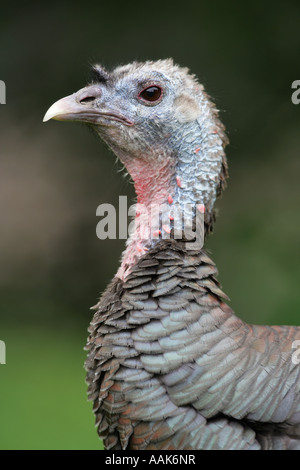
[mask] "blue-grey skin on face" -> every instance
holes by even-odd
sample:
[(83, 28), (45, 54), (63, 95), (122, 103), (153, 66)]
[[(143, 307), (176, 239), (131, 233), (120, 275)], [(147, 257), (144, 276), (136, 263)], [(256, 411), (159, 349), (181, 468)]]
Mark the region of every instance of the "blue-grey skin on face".
[[(94, 66), (95, 79), (92, 84), (57, 102), (46, 113), (44, 121), (51, 119), (81, 121), (91, 124), (99, 135), (111, 148), (124, 164), (134, 180), (138, 199), (144, 203), (154, 200), (162, 204), (166, 202), (170, 193), (175, 204), (204, 204), (206, 211), (206, 223), (208, 227), (212, 224), (213, 206), (216, 198), (225, 184), (227, 169), (224, 148), (227, 142), (223, 127), (218, 118), (217, 110), (193, 75), (189, 74), (187, 69), (178, 67), (169, 59), (154, 62), (136, 63), (118, 67), (109, 73), (100, 66)], [(150, 185), (143, 180), (152, 180)]]

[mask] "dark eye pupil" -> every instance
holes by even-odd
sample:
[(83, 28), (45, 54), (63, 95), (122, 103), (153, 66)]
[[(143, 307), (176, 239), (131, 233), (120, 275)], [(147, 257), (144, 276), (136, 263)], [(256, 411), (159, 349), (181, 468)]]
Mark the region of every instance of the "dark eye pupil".
[(162, 93), (160, 88), (155, 86), (150, 86), (152, 87), (147, 88), (141, 92), (140, 96), (145, 100), (148, 101), (152, 102), (156, 101), (160, 98), (161, 94)]

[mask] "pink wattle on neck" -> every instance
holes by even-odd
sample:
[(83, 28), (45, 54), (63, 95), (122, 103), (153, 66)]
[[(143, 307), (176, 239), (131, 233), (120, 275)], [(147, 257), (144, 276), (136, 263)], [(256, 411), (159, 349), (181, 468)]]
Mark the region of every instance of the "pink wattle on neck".
[[(174, 161), (171, 156), (163, 158), (152, 158), (150, 162), (143, 159), (137, 159), (126, 161), (126, 167), (133, 180), (137, 199), (138, 208), (135, 221), (137, 225), (135, 232), (127, 241), (127, 247), (123, 254), (122, 263), (118, 271), (117, 276), (124, 280), (140, 257), (146, 253), (148, 247), (153, 241), (153, 234), (148, 232), (150, 238), (141, 240), (139, 233), (144, 230), (143, 223), (143, 210), (152, 215), (150, 207), (154, 205), (161, 206), (165, 206), (175, 193), (174, 177), (175, 169)], [(149, 224), (149, 219), (146, 223)], [(146, 232), (148, 227), (145, 227)], [(150, 227), (152, 223), (150, 220)]]

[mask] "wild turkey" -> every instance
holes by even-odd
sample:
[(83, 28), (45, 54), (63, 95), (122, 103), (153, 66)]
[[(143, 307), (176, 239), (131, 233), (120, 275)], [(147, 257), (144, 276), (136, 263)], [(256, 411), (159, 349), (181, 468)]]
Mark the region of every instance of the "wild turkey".
[[(205, 232), (211, 232), (214, 219), (213, 205), (225, 186), (227, 166), (224, 150), (227, 140), (216, 109), (194, 76), (168, 59), (120, 66), (109, 72), (97, 64), (94, 68), (94, 81), (86, 87), (54, 104), (43, 119), (82, 121), (90, 124), (120, 159), (133, 179), (138, 202), (148, 209), (154, 203), (162, 206), (169, 219), (169, 227), (164, 226), (141, 242), (132, 233), (122, 258), (121, 267), (97, 305), (90, 327), (87, 348), (89, 352), (86, 363), (89, 399), (93, 401), (98, 433), (107, 449), (190, 449), (300, 449), (300, 366), (292, 358), (300, 333), (300, 327), (248, 325), (233, 314), (216, 279), (217, 269), (204, 250), (188, 249), (184, 239), (174, 239), (171, 213), (174, 206), (182, 208), (187, 202), (204, 212)], [(142, 227), (136, 213), (136, 231)], [(164, 238), (162, 231), (170, 232), (169, 239)]]

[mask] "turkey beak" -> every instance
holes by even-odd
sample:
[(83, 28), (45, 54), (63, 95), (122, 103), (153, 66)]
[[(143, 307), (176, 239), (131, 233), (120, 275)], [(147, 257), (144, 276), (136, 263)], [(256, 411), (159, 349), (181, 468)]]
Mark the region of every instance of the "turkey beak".
[(97, 122), (96, 116), (100, 114), (95, 107), (96, 102), (102, 96), (101, 88), (98, 86), (90, 86), (79, 90), (79, 91), (61, 99), (54, 103), (48, 110), (43, 119), (43, 123), (52, 119), (63, 121), (79, 121), (95, 123)]
[(48, 110), (43, 119), (43, 122), (53, 119), (63, 121), (79, 121), (93, 124), (104, 125), (111, 124), (114, 120), (128, 126), (132, 126), (135, 124), (124, 115), (113, 109), (108, 109), (104, 106), (101, 86), (92, 85), (78, 91), (78, 92), (61, 99), (53, 104)]

